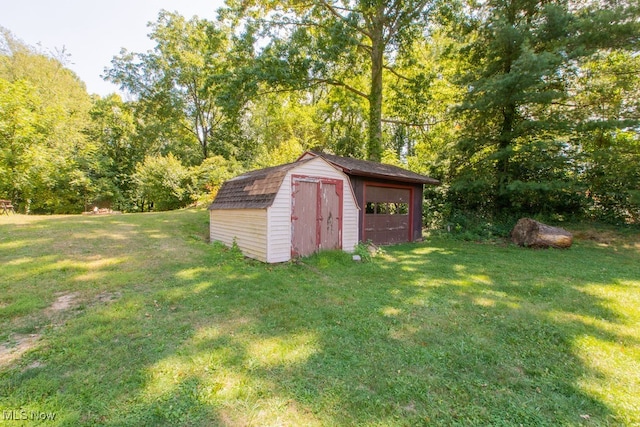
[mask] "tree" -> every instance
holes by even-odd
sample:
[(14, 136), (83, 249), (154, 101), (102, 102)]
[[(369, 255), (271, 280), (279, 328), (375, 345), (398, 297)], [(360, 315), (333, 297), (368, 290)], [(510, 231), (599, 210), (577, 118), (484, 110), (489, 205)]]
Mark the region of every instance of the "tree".
[[(540, 2), (536, 0), (492, 0), (472, 9), (461, 7), (462, 14), (451, 29), (452, 35), (461, 34), (466, 38), (466, 47), (458, 51), (474, 65), (460, 82), (468, 89), (458, 114), (464, 123), (463, 134), (456, 147), (457, 158), (452, 163), (454, 181), (452, 185), (456, 199), (468, 206), (489, 207), (496, 211), (514, 210), (522, 212), (579, 211), (581, 204), (574, 199), (580, 192), (576, 159), (581, 148), (571, 141), (576, 122), (572, 118), (573, 102), (569, 84), (584, 60), (599, 50), (616, 45), (632, 46), (638, 39), (631, 36), (638, 23), (636, 18), (630, 18), (631, 8), (613, 7), (609, 10), (598, 10), (594, 4), (557, 1)], [(607, 21), (607, 36), (600, 25)], [(588, 123), (592, 117), (584, 117)]]
[(640, 58), (634, 53), (617, 49), (597, 53), (582, 63), (580, 71), (572, 83), (571, 90), (575, 95), (572, 100), (571, 118), (578, 124), (572, 142), (582, 148), (581, 179), (587, 191), (590, 212), (597, 217), (616, 221), (633, 219), (637, 221), (640, 217), (640, 136), (637, 131), (640, 120)]
[(186, 206), (191, 200), (191, 194), (189, 184), (190, 178), (189, 171), (170, 153), (168, 156), (147, 156), (142, 163), (137, 164), (133, 179), (136, 184), (138, 202), (143, 211), (146, 204), (150, 211), (152, 209), (161, 211), (174, 209)]
[(230, 35), (216, 23), (195, 17), (188, 20), (178, 14), (161, 11), (156, 23), (151, 24), (150, 38), (158, 44), (154, 49), (145, 53), (131, 53), (124, 50), (113, 59), (111, 69), (106, 70), (107, 78), (136, 96), (138, 103), (138, 114), (145, 116), (150, 124), (159, 121), (158, 126), (148, 129), (155, 138), (164, 140), (171, 144), (184, 140), (197, 144), (200, 150), (199, 159), (184, 159), (196, 165), (213, 154), (218, 154), (228, 157), (239, 155), (238, 148), (227, 142), (222, 134), (234, 117), (230, 117), (230, 112), (237, 112), (242, 104), (242, 93), (235, 93), (234, 102), (227, 102), (232, 96), (226, 84), (231, 72), (228, 67), (234, 62), (227, 55), (232, 52)]
[[(231, 10), (248, 21), (247, 27), (254, 31), (256, 26), (266, 26), (266, 30), (276, 33), (263, 51), (262, 60), (265, 69), (270, 71), (271, 75), (265, 77), (268, 81), (286, 83), (291, 86), (301, 85), (305, 87), (322, 84), (340, 87), (354, 95), (365, 99), (368, 104), (368, 131), (367, 158), (380, 161), (383, 149), (383, 111), (384, 77), (385, 71), (394, 73), (393, 66), (394, 59), (404, 47), (411, 44), (410, 40), (420, 35), (433, 4), (430, 0), (409, 0), (404, 2), (383, 0), (365, 1), (355, 0), (349, 1), (317, 0), (306, 2), (291, 1), (274, 3), (257, 1), (228, 2)], [(360, 78), (367, 71), (368, 77)]]
[(17, 40), (7, 31), (2, 29), (0, 43), (0, 168), (3, 176), (0, 180), (0, 192), (5, 193), (24, 211), (65, 213), (82, 211), (87, 195), (91, 192), (91, 183), (87, 174), (94, 147), (87, 140), (83, 132), (89, 120), (88, 111), (92, 102), (83, 83), (57, 59), (36, 51)]
[(91, 171), (91, 178), (96, 188), (94, 203), (106, 202), (119, 210), (131, 210), (134, 197), (134, 184), (132, 176), (135, 171), (136, 164), (143, 161), (150, 148), (142, 143), (146, 140), (137, 136), (137, 131), (132, 104), (123, 102), (120, 96), (113, 94), (103, 98), (95, 99), (90, 113), (92, 120), (86, 132), (88, 136), (96, 145), (96, 149), (94, 153), (94, 167)]
[(191, 167), (189, 171), (192, 191), (192, 197), (195, 202), (199, 204), (210, 204), (214, 199), (219, 189), (224, 182), (240, 174), (243, 170), (241, 164), (234, 160), (228, 160), (220, 156), (211, 156), (199, 165)]

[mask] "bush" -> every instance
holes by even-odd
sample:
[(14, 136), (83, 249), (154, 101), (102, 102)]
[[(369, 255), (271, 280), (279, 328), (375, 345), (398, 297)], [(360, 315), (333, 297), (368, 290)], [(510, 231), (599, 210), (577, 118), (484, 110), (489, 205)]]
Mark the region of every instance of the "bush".
[(142, 205), (146, 204), (153, 207), (154, 210), (162, 211), (180, 208), (189, 204), (191, 200), (190, 174), (188, 169), (183, 166), (171, 153), (167, 156), (147, 156), (143, 163), (136, 164), (136, 170), (134, 176), (134, 180), (137, 190), (137, 196)]
[(215, 156), (205, 159), (200, 165), (195, 166), (190, 169), (192, 187), (193, 189), (193, 200), (197, 203), (206, 205), (212, 202), (216, 195), (221, 185), (226, 181), (236, 176), (242, 172), (242, 165), (238, 162), (234, 160), (228, 160), (221, 156)]

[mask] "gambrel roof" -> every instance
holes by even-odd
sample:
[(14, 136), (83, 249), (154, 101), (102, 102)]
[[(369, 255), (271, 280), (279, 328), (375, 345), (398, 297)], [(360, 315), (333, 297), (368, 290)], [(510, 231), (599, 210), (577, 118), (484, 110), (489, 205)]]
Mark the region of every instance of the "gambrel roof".
[[(303, 164), (299, 161), (292, 163), (251, 171), (226, 181), (219, 190), (214, 201), (209, 207), (210, 210), (215, 209), (265, 209), (271, 206), (284, 178), (288, 171)], [(312, 159), (308, 159), (301, 162), (307, 162)]]

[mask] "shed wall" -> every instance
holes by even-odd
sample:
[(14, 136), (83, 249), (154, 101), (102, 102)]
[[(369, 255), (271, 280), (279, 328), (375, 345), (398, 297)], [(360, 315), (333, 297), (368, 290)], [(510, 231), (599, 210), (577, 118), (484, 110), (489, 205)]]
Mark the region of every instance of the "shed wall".
[(268, 230), (268, 262), (283, 262), (291, 259), (291, 212), (292, 182), (291, 175), (301, 175), (342, 180), (344, 193), (343, 200), (342, 249), (351, 253), (358, 242), (358, 209), (347, 177), (319, 158), (303, 164), (287, 173), (272, 205), (268, 210), (267, 220)]
[(268, 229), (267, 210), (263, 209), (222, 209), (218, 210), (210, 210), (210, 237), (211, 241), (219, 241), (230, 247), (233, 243), (234, 239), (244, 255), (265, 262), (277, 262), (275, 261), (268, 261), (267, 250), (267, 235)]
[[(396, 185), (405, 186), (413, 188), (413, 198), (410, 209), (412, 209), (411, 241), (418, 241), (422, 240), (422, 210), (423, 188), (423, 184), (417, 184), (405, 183), (392, 180), (387, 180), (368, 178), (357, 176), (351, 176), (350, 179), (357, 202), (361, 207), (365, 206), (364, 193), (365, 195), (365, 185)], [(364, 240), (365, 209), (363, 207), (359, 213), (359, 239)]]

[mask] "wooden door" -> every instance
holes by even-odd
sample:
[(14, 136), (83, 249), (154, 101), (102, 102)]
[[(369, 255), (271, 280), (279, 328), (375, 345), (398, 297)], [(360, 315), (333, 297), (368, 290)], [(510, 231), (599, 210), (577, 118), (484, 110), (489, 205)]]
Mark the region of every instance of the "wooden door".
[(340, 249), (342, 245), (342, 211), (343, 185), (342, 181), (322, 178), (293, 177), (292, 182), (293, 189), (292, 194), (292, 257), (307, 256), (321, 249)]
[(321, 185), (321, 200), (320, 233), (321, 241), (319, 249), (340, 249), (340, 241), (341, 225), (340, 210), (341, 194), (336, 183), (323, 182)]
[(306, 256), (315, 252), (318, 248), (319, 241), (317, 235), (319, 183), (317, 180), (313, 180), (293, 179), (292, 206), (292, 256), (297, 257)]

